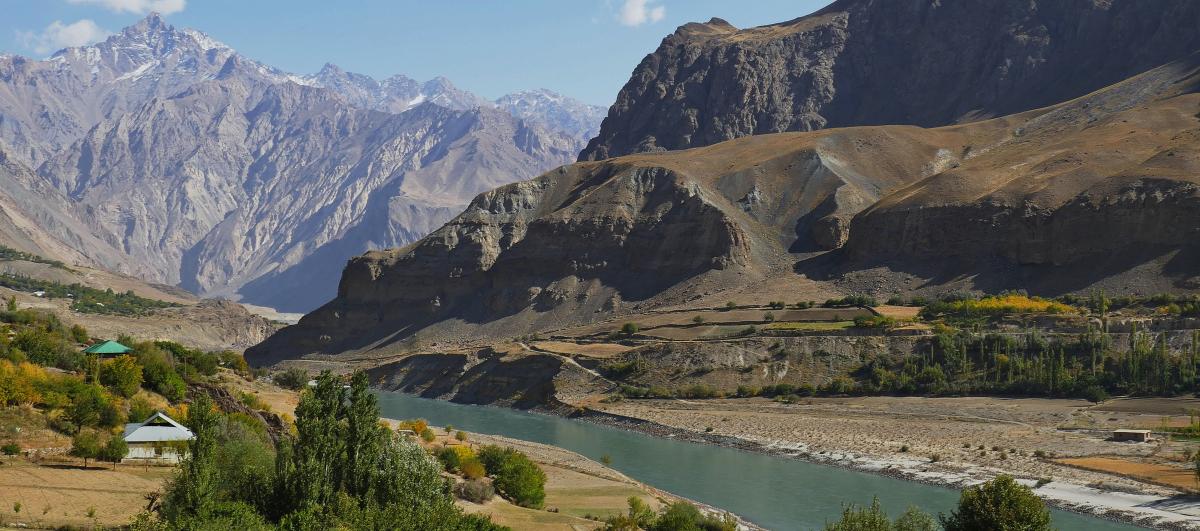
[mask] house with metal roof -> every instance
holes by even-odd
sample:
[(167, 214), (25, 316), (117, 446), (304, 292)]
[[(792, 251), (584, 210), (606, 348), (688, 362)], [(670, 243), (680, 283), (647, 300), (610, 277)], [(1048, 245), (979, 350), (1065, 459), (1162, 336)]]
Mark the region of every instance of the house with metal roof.
[(132, 349), (116, 341), (108, 340), (87, 347), (84, 351), (85, 354), (99, 355), (101, 357), (118, 356), (132, 352)]
[(161, 412), (157, 412), (142, 423), (126, 423), (123, 437), (128, 447), (127, 460), (155, 461), (173, 463), (179, 462), (187, 453), (187, 443), (195, 437), (190, 430)]

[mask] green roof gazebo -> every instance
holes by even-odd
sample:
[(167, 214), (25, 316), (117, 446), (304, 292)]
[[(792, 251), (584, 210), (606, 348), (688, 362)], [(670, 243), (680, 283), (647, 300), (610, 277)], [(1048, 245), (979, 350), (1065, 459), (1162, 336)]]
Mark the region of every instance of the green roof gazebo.
[(129, 353), (132, 349), (116, 341), (107, 340), (93, 345), (84, 350), (84, 354), (94, 354), (102, 357), (109, 356), (116, 356)]

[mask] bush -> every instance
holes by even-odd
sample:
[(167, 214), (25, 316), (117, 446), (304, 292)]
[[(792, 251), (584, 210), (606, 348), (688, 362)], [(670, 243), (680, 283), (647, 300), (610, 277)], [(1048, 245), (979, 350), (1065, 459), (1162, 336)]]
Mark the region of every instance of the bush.
[(1100, 403), (1110, 399), (1108, 394), (1101, 386), (1090, 386), (1083, 391), (1083, 398), (1094, 403)]
[(488, 474), (494, 477), (494, 485), (497, 491), (518, 505), (531, 508), (540, 508), (544, 501), (544, 488), (546, 477), (543, 471), (524, 454), (515, 450), (491, 445), (482, 449), (479, 453), (479, 458)]
[(86, 468), (89, 459), (94, 459), (100, 455), (101, 447), (96, 432), (89, 430), (82, 430), (73, 437), (70, 451), (70, 455), (84, 459), (84, 467)]
[(473, 455), (471, 458), (461, 461), (458, 468), (462, 475), (468, 479), (480, 479), (486, 475), (486, 470), (482, 463), (476, 458)]
[(854, 319), (854, 326), (858, 328), (871, 328), (886, 329), (895, 326), (896, 322), (894, 318), (884, 316), (874, 315), (872, 316), (859, 316)]
[(134, 346), (134, 354), (142, 368), (144, 386), (162, 395), (172, 402), (178, 402), (184, 398), (186, 390), (186, 384), (175, 368), (168, 353), (152, 344)]
[(142, 368), (134, 357), (129, 355), (124, 355), (105, 361), (100, 364), (99, 377), (101, 383), (126, 398), (132, 397), (141, 387), (143, 378)]
[(142, 422), (151, 416), (155, 411), (154, 407), (145, 398), (139, 397), (134, 397), (129, 403), (129, 410), (128, 419), (133, 422)]
[(962, 493), (956, 510), (948, 517), (943, 515), (941, 519), (945, 531), (972, 531), (984, 529), (1019, 529), (1025, 531), (1047, 531), (1052, 530), (1050, 513), (1044, 502), (1034, 494), (1030, 488), (1020, 485), (1011, 476), (1001, 475), (989, 482), (965, 489)]
[(737, 529), (736, 522), (730, 514), (723, 517), (707, 516), (702, 513), (691, 503), (684, 501), (678, 501), (671, 504), (661, 516), (646, 528), (650, 531), (701, 530), (710, 531), (733, 531)]
[(623, 335), (630, 336), (638, 333), (640, 329), (639, 324), (628, 322), (623, 324), (621, 328), (621, 332)]
[(108, 428), (115, 427), (123, 423), (125, 419), (112, 397), (101, 388), (94, 385), (84, 385), (77, 389), (73, 397), (67, 413), (73, 423), (80, 427), (95, 426)]
[(9, 456), (18, 455), (21, 450), (20, 446), (15, 443), (7, 443), (0, 447), (0, 451), (5, 455)]
[(432, 429), (427, 427), (420, 432), (420, 438), (427, 443), (433, 442), (436, 438), (436, 435)]
[(282, 373), (275, 375), (274, 382), (279, 386), (294, 391), (302, 389), (306, 386), (309, 379), (308, 373), (302, 369), (293, 367), (288, 369)]
[(76, 324), (70, 328), (70, 333), (73, 340), (77, 343), (87, 343), (90, 339), (88, 331), (80, 325)]
[(120, 462), (128, 453), (128, 447), (126, 442), (121, 435), (112, 435), (104, 446), (100, 448), (96, 455), (97, 459), (115, 464)]
[(494, 487), (486, 481), (480, 480), (471, 480), (456, 485), (455, 490), (455, 494), (460, 498), (477, 504), (481, 504), (491, 500), (495, 493)]

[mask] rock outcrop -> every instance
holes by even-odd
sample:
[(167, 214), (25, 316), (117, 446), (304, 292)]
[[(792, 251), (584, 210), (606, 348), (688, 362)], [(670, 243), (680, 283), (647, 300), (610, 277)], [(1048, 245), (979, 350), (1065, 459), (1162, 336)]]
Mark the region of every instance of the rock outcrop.
[(1184, 56), (1200, 48), (1200, 4), (1189, 0), (1166, 0), (1149, 5), (1139, 0), (924, 0), (914, 1), (840, 0), (814, 14), (783, 23), (740, 30), (720, 19), (683, 25), (640, 63), (610, 109), (599, 134), (579, 156), (579, 160), (597, 160), (638, 152), (679, 149), (707, 145), (748, 135), (874, 124), (910, 124), (930, 127), (1002, 116), (1059, 103), (1099, 89)]
[(350, 262), (343, 275), (336, 299), (248, 353), (259, 364), (302, 353), (338, 353), (360, 349), (383, 352), (414, 346), (421, 340), (504, 337), (533, 328), (576, 324), (612, 314), (630, 304), (650, 303), (670, 292), (679, 297), (705, 289), (751, 282), (791, 269), (791, 253), (817, 250), (847, 237), (838, 231), (853, 215), (883, 195), (930, 174), (973, 145), (993, 144), (1006, 136), (1010, 123), (998, 120), (969, 130), (930, 131), (904, 126), (751, 137), (694, 150), (629, 156), (598, 163), (580, 163), (479, 195), (456, 219), (408, 248), (368, 253)]
[(1194, 289), (1200, 244), (1200, 96), (1200, 53), (1056, 107), (1027, 121), (1010, 140), (882, 199), (852, 220), (843, 270), (864, 263), (886, 264), (893, 269), (931, 269), (932, 264), (974, 264), (976, 275), (996, 277), (996, 283), (1053, 292), (1071, 291), (1135, 269), (1141, 264), (1158, 259), (1169, 261), (1122, 281), (1130, 288), (1144, 282), (1169, 289)]

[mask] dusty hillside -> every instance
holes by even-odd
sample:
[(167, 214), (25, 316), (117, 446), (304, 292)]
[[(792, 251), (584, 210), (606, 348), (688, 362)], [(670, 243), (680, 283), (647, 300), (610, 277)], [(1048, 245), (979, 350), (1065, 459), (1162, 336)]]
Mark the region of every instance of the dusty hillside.
[(0, 274), (13, 275), (69, 285), (76, 284), (101, 290), (110, 289), (117, 293), (132, 292), (140, 297), (171, 303), (174, 307), (156, 309), (144, 315), (132, 316), (83, 312), (72, 309), (72, 299), (50, 299), (0, 286), (0, 298), (15, 297), (20, 308), (42, 308), (56, 313), (65, 323), (83, 325), (93, 337), (110, 338), (126, 335), (145, 340), (170, 340), (195, 348), (210, 350), (234, 349), (239, 351), (262, 341), (279, 328), (279, 324), (254, 314), (239, 304), (221, 300), (202, 300), (178, 288), (147, 283), (132, 277), (97, 269), (76, 266), (68, 267), (18, 260), (0, 261)]
[(720, 19), (683, 25), (640, 63), (616, 99), (598, 135), (580, 155), (580, 160), (595, 160), (637, 152), (678, 149), (706, 145), (748, 135), (874, 124), (910, 124), (930, 127), (1013, 114), (1075, 98), (1179, 58), (1200, 47), (1200, 4), (1189, 0), (1172, 0), (1149, 3), (1136, 0), (1003, 0), (907, 1), (841, 0), (812, 15), (777, 24), (740, 30)]
[(970, 127), (930, 130), (906, 126), (863, 128), (753, 137), (689, 151), (639, 155), (560, 168), (535, 179), (481, 194), (459, 217), (410, 248), (370, 253), (351, 262), (343, 276), (338, 298), (250, 353), (259, 362), (306, 353), (340, 353), (353, 350), (394, 351), (429, 341), (500, 338), (544, 328), (576, 324), (654, 306), (701, 298), (730, 289), (750, 288), (790, 274), (796, 256), (841, 245), (851, 217), (889, 192), (954, 165), (969, 146), (990, 145), (1008, 137), (1017, 122), (997, 120)]
[[(972, 272), (976, 285), (983, 288), (1024, 287), (1045, 293), (1064, 293), (1097, 284), (1118, 292), (1195, 290), (1200, 287), (1196, 246), (1200, 216), (1200, 95), (1192, 93), (1200, 85), (1200, 57), (1194, 56), (1060, 106), (1025, 123), (1011, 139), (965, 158), (957, 167), (929, 177), (885, 197), (853, 220), (845, 253), (822, 258), (844, 273), (876, 265), (925, 277)], [(1145, 98), (1152, 92), (1164, 99)]]
[[(1195, 221), (1194, 139), (1200, 123), (1194, 60), (1169, 64), (1077, 100), (1009, 117), (937, 129), (902, 126), (866, 127), (748, 137), (699, 149), (629, 156), (561, 168), (540, 177), (482, 194), (456, 219), (410, 248), (371, 253), (352, 261), (343, 275), (337, 299), (249, 352), (260, 364), (306, 353), (369, 352), (380, 355), (448, 341), (478, 343), (677, 304), (782, 284), (884, 295), (948, 285), (992, 290), (1029, 288), (1056, 293), (1087, 289), (1111, 278), (1125, 290), (1193, 289), (1187, 251), (1165, 264), (1140, 267), (1165, 253), (1190, 250)], [(1109, 258), (1109, 268), (1081, 277), (1077, 267), (1088, 267), (1099, 256)], [(1003, 275), (975, 275), (995, 259)], [(1044, 269), (1012, 272), (1007, 264), (1041, 264)], [(843, 246), (845, 250), (819, 255), (817, 251)]]

